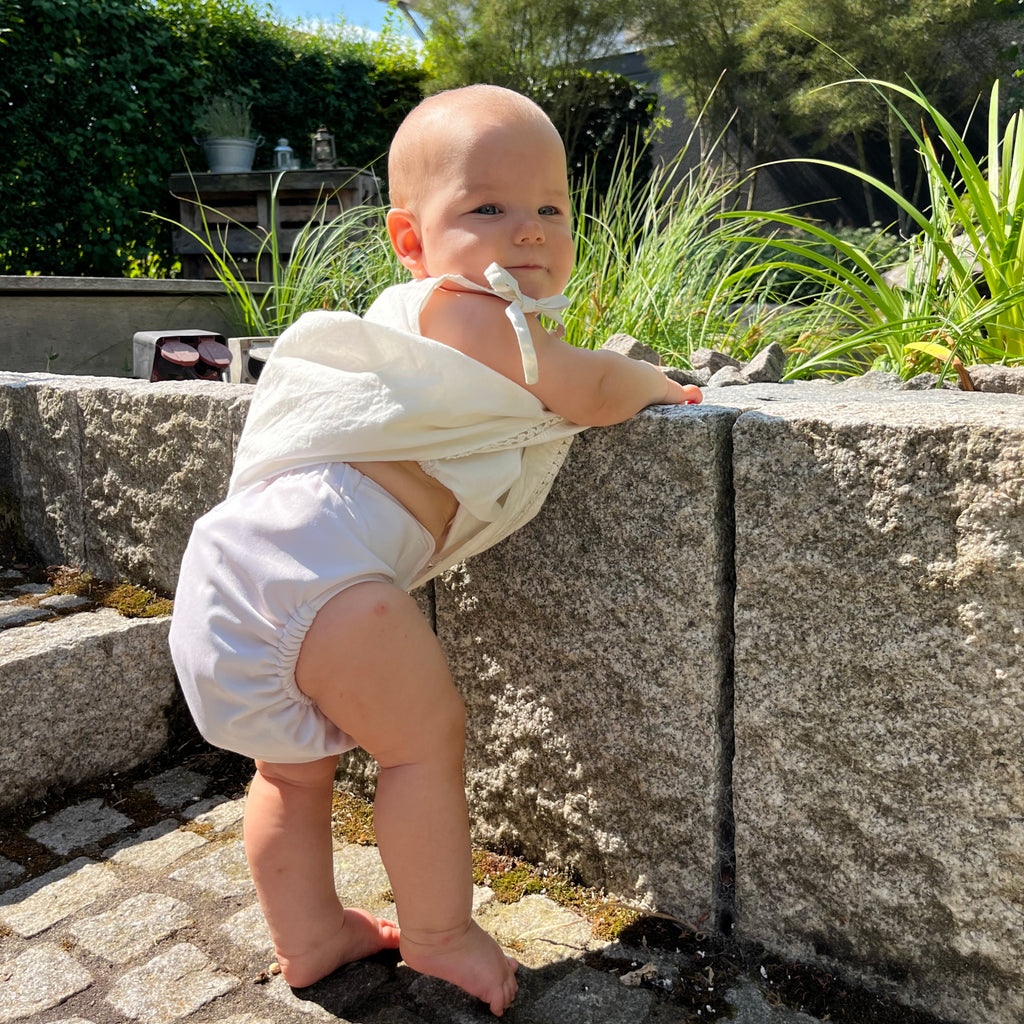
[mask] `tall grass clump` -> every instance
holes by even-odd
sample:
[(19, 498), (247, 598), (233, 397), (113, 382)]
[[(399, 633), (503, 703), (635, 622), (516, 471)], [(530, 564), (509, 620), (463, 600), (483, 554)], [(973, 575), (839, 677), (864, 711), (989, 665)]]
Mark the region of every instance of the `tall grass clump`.
[[(657, 166), (647, 181), (639, 181), (632, 164), (620, 160), (607, 190), (599, 194), (591, 178), (585, 178), (574, 196), (577, 264), (566, 293), (573, 302), (566, 318), (566, 340), (583, 347), (599, 347), (611, 334), (626, 333), (656, 349), (667, 365), (687, 366), (693, 350), (702, 347), (722, 348), (743, 359), (775, 339), (786, 344), (803, 328), (794, 325), (794, 311), (772, 304), (773, 281), (785, 272), (781, 265), (769, 266), (765, 254), (770, 238), (750, 238), (748, 224), (722, 216), (738, 200), (740, 181), (721, 178), (716, 162), (704, 160), (687, 167), (687, 146), (673, 161)], [(805, 309), (798, 312), (802, 326), (813, 313)]]
[[(598, 347), (614, 333), (629, 333), (659, 351), (667, 365), (687, 366), (691, 352), (702, 346), (724, 348), (744, 358), (772, 340), (784, 340), (793, 334), (792, 314), (781, 314), (767, 302), (775, 269), (752, 277), (739, 271), (761, 260), (766, 241), (750, 244), (744, 226), (720, 215), (737, 196), (737, 182), (718, 179), (706, 164), (685, 168), (685, 150), (673, 161), (657, 168), (649, 178), (638, 174), (636, 162), (620, 159), (608, 189), (601, 191), (586, 177), (574, 194), (577, 265), (567, 291), (573, 305), (566, 319), (568, 342), (585, 347)], [(408, 277), (388, 243), (383, 207), (360, 206), (331, 217), (316, 216), (300, 231), (287, 258), (277, 232), (245, 226), (223, 212), (197, 201), (199, 226), (192, 229), (176, 221), (169, 222), (200, 245), (217, 279), (225, 286), (240, 324), (251, 335), (275, 336), (307, 310), (322, 308), (363, 312), (383, 289)], [(227, 251), (228, 233), (252, 235), (255, 252), (245, 264)], [(250, 288), (251, 267), (259, 265), (266, 290)], [(270, 223), (276, 223), (277, 179), (270, 194)]]
[[(916, 229), (908, 240), (910, 253), (901, 276), (886, 275), (872, 254), (824, 227), (782, 210), (758, 216), (778, 231), (773, 243), (787, 255), (738, 271), (739, 277), (800, 271), (821, 290), (820, 306), (827, 310), (829, 328), (819, 344), (804, 347), (789, 364), (789, 378), (824, 372), (859, 372), (868, 367), (890, 369), (907, 378), (925, 367), (948, 373), (955, 361), (1024, 363), (1024, 112), (1018, 110), (999, 128), (999, 82), (992, 86), (987, 117), (987, 144), (984, 157), (975, 158), (964, 138), (919, 90), (868, 78), (848, 82), (910, 99), (921, 111), (920, 127), (903, 117), (903, 124), (915, 142), (927, 186), (928, 204), (920, 209), (886, 183), (858, 169), (824, 160), (806, 160), (854, 175), (892, 201)], [(817, 245), (781, 237), (796, 229), (810, 235)], [(739, 211), (729, 215), (741, 221), (749, 216)]]
[[(328, 217), (329, 196), (325, 196), (311, 219), (297, 233), (288, 256), (282, 250), (280, 234), (275, 230), (247, 227), (225, 213), (196, 199), (200, 226), (195, 230), (175, 221), (168, 222), (198, 242), (216, 278), (224, 285), (238, 321), (250, 336), (277, 336), (306, 311), (317, 309), (347, 310), (361, 315), (384, 288), (405, 279), (407, 273), (392, 253), (385, 227), (385, 210), (382, 206), (359, 205)], [(255, 252), (245, 264), (227, 250), (228, 234), (246, 233), (255, 240)], [(277, 195), (281, 175), (271, 185), (269, 223), (277, 224)], [(268, 287), (254, 291), (245, 271), (258, 266)]]

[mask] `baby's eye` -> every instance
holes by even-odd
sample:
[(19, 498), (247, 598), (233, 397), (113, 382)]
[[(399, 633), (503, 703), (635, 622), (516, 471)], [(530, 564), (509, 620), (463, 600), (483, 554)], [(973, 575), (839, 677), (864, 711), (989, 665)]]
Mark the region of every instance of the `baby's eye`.
[(560, 211), (558, 207), (554, 206), (543, 206), (538, 211), (539, 215), (546, 217), (559, 215)]
[(477, 208), (475, 212), (486, 215), (497, 215), (499, 211), (498, 207), (494, 204), (483, 204)]

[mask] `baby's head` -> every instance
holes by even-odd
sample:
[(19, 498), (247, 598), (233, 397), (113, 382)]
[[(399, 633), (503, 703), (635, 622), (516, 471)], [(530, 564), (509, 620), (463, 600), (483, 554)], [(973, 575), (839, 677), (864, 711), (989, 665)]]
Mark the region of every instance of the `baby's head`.
[(396, 133), (389, 155), (389, 179), (392, 207), (388, 217), (389, 234), (398, 256), (417, 279), (456, 273), (485, 286), (484, 269), (493, 261), (511, 271), (525, 294), (538, 299), (562, 292), (568, 280), (574, 257), (565, 152), (559, 134), (542, 110), (526, 97), (498, 86), (476, 85), (431, 96), (411, 112)]

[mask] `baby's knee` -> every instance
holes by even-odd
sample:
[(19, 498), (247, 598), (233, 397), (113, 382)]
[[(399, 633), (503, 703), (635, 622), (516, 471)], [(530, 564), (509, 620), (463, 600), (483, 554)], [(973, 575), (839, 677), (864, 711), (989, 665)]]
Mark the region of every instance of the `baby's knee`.
[(382, 768), (413, 763), (438, 763), (463, 764), (465, 749), (466, 715), (464, 703), (453, 685), (438, 693), (434, 693), (429, 701), (417, 701), (417, 708), (408, 714), (396, 709), (392, 719), (392, 727), (383, 741), (368, 751), (378, 762)]
[(333, 755), (312, 762), (292, 763), (269, 762), (257, 759), (255, 765), (258, 777), (272, 786), (315, 790), (326, 786), (333, 787), (339, 756)]

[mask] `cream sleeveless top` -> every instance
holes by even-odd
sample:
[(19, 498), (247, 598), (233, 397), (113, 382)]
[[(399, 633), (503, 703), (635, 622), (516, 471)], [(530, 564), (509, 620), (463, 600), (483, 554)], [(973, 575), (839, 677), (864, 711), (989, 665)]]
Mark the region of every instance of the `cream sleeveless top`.
[(410, 589), (507, 537), (538, 513), (576, 433), (585, 429), (546, 409), (534, 395), (499, 373), (456, 350), (419, 334), (419, 315), (433, 291), (449, 279), (470, 290), (494, 292), (509, 301), (509, 318), (516, 329), (527, 379), (536, 379), (536, 363), (524, 315), (536, 309), (557, 320), (565, 299), (524, 300), (511, 276), (493, 264), (487, 271), (490, 290), (453, 276), (414, 281), (384, 290), (363, 319), (349, 312), (307, 312), (278, 338), (257, 384), (238, 447), (229, 488), (229, 495), (285, 471), (322, 462), (413, 460), (452, 491), (460, 504), (442, 549)]

